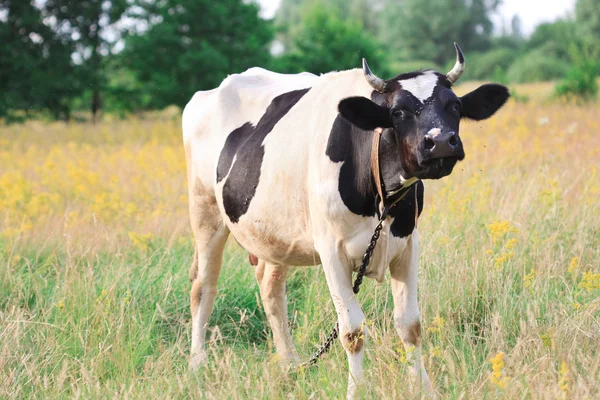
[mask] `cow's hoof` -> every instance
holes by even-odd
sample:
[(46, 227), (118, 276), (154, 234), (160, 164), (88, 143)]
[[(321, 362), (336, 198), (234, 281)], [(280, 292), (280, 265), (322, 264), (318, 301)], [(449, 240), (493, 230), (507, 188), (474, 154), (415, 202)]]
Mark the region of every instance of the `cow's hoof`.
[(194, 354), (190, 357), (189, 364), (189, 368), (190, 372), (194, 372), (196, 371), (203, 366), (207, 364), (208, 361), (208, 357), (206, 352), (203, 352)]

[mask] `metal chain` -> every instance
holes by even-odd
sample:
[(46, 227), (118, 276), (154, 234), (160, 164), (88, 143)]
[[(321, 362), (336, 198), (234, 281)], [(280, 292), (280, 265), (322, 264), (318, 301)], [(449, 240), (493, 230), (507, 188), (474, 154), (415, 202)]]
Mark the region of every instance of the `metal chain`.
[[(383, 223), (387, 216), (390, 207), (386, 207), (382, 212), (377, 226), (376, 227), (366, 251), (363, 257), (362, 262), (353, 286), (353, 291), (356, 295), (359, 292), (360, 286), (366, 273), (369, 264), (381, 232)], [(320, 357), (324, 354), (329, 351), (333, 342), (339, 336), (339, 323), (336, 323), (332, 331), (328, 336), (325, 341), (318, 349), (309, 360), (301, 364), (298, 368), (302, 368), (315, 365)]]
[[(394, 199), (383, 208), (377, 225), (363, 257), (362, 262), (353, 286), (353, 291), (356, 295), (358, 293), (372, 256), (381, 232), (384, 220), (386, 219), (390, 209), (407, 195), (412, 184), (411, 184)], [(329, 351), (333, 342), (339, 336), (339, 323), (336, 322), (335, 326), (324, 342), (313, 355), (309, 360), (299, 365), (297, 369), (301, 369), (315, 365), (321, 356)], [(418, 208), (416, 203), (414, 207)]]

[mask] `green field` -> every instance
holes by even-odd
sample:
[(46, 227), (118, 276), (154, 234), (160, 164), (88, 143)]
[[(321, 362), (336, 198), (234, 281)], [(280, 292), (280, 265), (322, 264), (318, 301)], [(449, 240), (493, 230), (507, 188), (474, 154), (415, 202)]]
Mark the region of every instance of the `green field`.
[[(187, 371), (191, 327), (188, 272), (193, 252), (186, 205), (185, 168), (178, 115), (163, 114), (122, 121), (107, 121), (99, 125), (30, 122), (0, 129), (0, 398), (343, 398), (348, 380), (345, 353), (338, 342), (313, 370), (286, 372), (277, 361), (248, 255), (231, 239), (227, 247), (216, 303), (209, 330), (210, 364), (194, 374)], [(535, 101), (525, 104), (511, 102), (489, 122), (463, 124), (461, 135), (468, 156), (448, 179), (426, 183), (426, 205), (419, 225), (421, 249), (419, 296), (422, 320), (424, 361), (439, 398), (596, 398), (600, 397), (600, 123), (597, 103), (581, 107)], [(366, 345), (366, 398), (418, 398), (420, 393), (408, 374), (409, 356), (393, 329), (390, 279), (380, 286), (367, 280), (359, 295), (372, 333)], [(335, 313), (320, 266), (295, 269), (287, 285), (293, 337), (302, 359), (309, 357), (334, 324)]]

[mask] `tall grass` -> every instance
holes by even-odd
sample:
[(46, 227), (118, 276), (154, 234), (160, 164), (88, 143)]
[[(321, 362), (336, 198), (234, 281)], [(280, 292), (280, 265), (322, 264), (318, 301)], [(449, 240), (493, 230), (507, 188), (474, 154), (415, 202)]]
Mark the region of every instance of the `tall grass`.
[[(347, 374), (345, 355), (338, 343), (312, 370), (285, 373), (277, 362), (253, 274), (245, 252), (232, 241), (228, 244), (209, 334), (210, 364), (194, 375), (186, 370), (190, 328), (188, 271), (193, 251), (187, 217), (184, 162), (177, 119), (156, 118), (107, 123), (100, 126), (32, 123), (0, 129), (0, 397), (21, 398), (184, 398), (339, 398), (345, 395)], [(419, 301), (422, 315), (425, 364), (441, 398), (597, 398), (600, 394), (600, 265), (600, 123), (595, 104), (584, 107), (510, 103), (491, 121), (463, 124), (462, 134), (468, 158), (445, 180), (426, 183), (425, 209), (419, 224), (421, 248)], [(367, 398), (413, 398), (419, 394), (410, 383), (407, 354), (393, 328), (390, 282), (379, 285), (367, 280), (359, 295), (372, 333), (366, 348)], [(320, 267), (295, 269), (288, 283), (292, 331), (299, 353), (306, 359), (334, 324), (335, 314)]]

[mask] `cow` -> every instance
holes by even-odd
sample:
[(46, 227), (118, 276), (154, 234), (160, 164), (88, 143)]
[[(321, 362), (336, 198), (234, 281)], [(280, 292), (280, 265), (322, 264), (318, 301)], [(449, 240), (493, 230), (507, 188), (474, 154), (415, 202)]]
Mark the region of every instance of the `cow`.
[[(447, 74), (426, 70), (404, 73), (388, 80), (377, 77), (363, 59), (363, 68), (329, 73), (318, 76), (308, 73), (287, 75), (256, 68), (228, 76), (217, 89), (197, 92), (184, 109), (182, 120), (189, 195), (189, 210), (195, 249), (190, 273), (192, 328), (190, 368), (195, 369), (206, 362), (205, 336), (215, 297), (225, 243), (230, 233), (256, 263), (255, 272), (277, 354), (293, 364), (298, 358), (289, 330), (286, 299), (286, 280), (290, 266), (321, 265), (337, 314), (340, 341), (346, 352), (349, 366), (348, 397), (353, 397), (363, 381), (363, 356), (368, 333), (363, 312), (352, 287), (352, 275), (359, 267), (381, 211), (381, 201), (402, 190), (408, 194), (390, 209), (366, 276), (381, 282), (389, 268), (394, 302), (393, 317), (395, 328), (405, 346), (413, 348), (411, 372), (421, 380), (422, 387), (431, 392), (431, 384), (421, 358), (421, 328), (417, 297), (417, 278), (419, 251), (417, 220), (422, 211), (424, 191), (422, 180), (446, 177), (465, 156), (458, 125), (462, 119), (479, 121), (492, 116), (509, 98), (508, 88), (497, 84), (486, 84), (459, 98), (451, 89), (464, 71), (465, 61), (460, 47), (455, 42), (456, 64)], [(371, 159), (372, 138), (380, 133), (378, 160), (381, 197), (376, 187)]]

